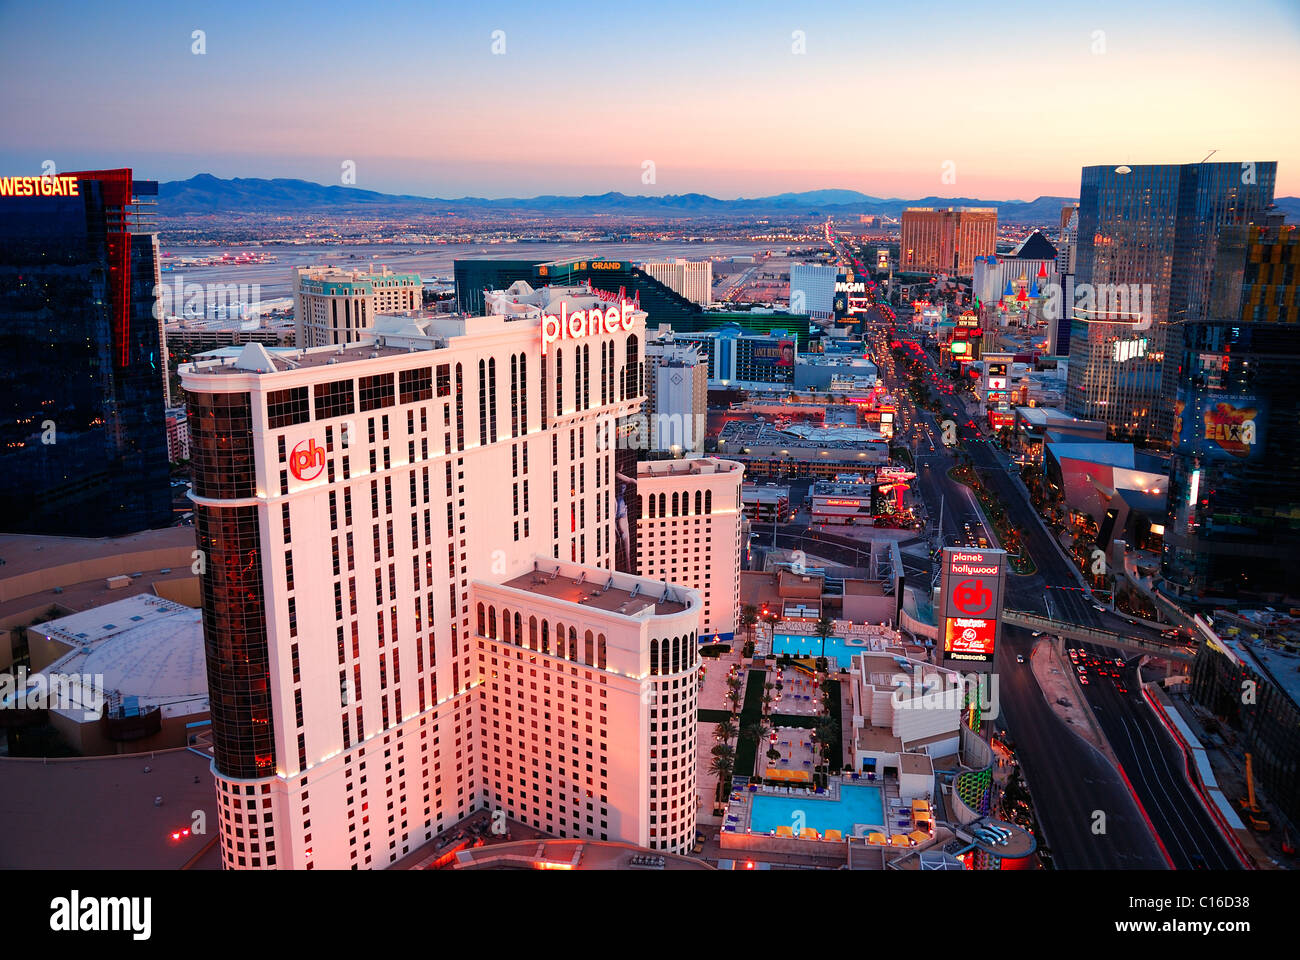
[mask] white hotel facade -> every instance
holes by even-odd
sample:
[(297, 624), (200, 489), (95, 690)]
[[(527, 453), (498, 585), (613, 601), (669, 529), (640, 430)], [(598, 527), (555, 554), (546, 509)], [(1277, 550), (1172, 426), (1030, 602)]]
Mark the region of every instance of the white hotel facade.
[(616, 423), (640, 407), (645, 315), (576, 289), (547, 288), (525, 303), (496, 301), (497, 315), (377, 317), (371, 341), (272, 355), (253, 343), (238, 357), (186, 364), (180, 371), (190, 402), (196, 533), (204, 564), (201, 580), (223, 864), (231, 869), (374, 868), (391, 864), (475, 810), (489, 808), (557, 836), (616, 840), (679, 853), (694, 842), (698, 635), (703, 604), (698, 592), (615, 571)]

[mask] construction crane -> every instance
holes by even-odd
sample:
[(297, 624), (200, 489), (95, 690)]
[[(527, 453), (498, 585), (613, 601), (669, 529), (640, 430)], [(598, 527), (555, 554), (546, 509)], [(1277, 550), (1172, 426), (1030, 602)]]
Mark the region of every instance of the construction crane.
[(1261, 815), (1265, 812), (1257, 803), (1253, 778), (1253, 756), (1248, 751), (1245, 755), (1246, 769), (1246, 779), (1248, 796), (1239, 799), (1238, 803), (1246, 814), (1252, 828), (1259, 832), (1268, 832), (1272, 829), (1270, 822)]

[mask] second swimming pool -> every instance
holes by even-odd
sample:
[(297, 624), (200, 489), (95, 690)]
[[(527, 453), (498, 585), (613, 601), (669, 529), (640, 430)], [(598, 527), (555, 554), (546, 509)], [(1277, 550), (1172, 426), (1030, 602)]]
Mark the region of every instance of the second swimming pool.
[(802, 812), (802, 819), (797, 826), (813, 828), (824, 835), (827, 830), (839, 830), (845, 838), (853, 835), (854, 824), (867, 824), (879, 829), (884, 826), (883, 804), (880, 787), (875, 786), (841, 784), (839, 801), (813, 795), (801, 796), (776, 796), (753, 794), (749, 829), (754, 833), (767, 834), (781, 826), (794, 827), (796, 812)]

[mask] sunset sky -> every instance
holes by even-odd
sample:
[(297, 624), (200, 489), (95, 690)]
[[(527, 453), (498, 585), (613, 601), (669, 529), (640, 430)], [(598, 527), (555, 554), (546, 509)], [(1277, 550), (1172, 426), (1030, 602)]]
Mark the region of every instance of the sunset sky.
[[(1196, 162), (1215, 149), (1217, 161), (1277, 160), (1279, 196), (1300, 195), (1300, 130), (1295, 99), (1300, 86), (1300, 5), (1291, 0), (1105, 2), (1085, 5), (1038, 3), (736, 3), (729, 9), (699, 2), (507, 3), (236, 3), (0, 4), (0, 174), (40, 173), (43, 160), (60, 170), (131, 165), (139, 177), (171, 181), (206, 171), (222, 177), (287, 177), (339, 184), (343, 161), (355, 161), (358, 188), (431, 196), (702, 192), (725, 198), (827, 188), (855, 189), (881, 197), (963, 196), (1002, 200), (1078, 194), (1080, 167), (1096, 163)], [(206, 54), (192, 53), (194, 30), (205, 31)], [(643, 184), (643, 162), (654, 162), (655, 183)], [(504, 31), (505, 53), (492, 53), (496, 30)], [(944, 183), (945, 161), (957, 178)]]

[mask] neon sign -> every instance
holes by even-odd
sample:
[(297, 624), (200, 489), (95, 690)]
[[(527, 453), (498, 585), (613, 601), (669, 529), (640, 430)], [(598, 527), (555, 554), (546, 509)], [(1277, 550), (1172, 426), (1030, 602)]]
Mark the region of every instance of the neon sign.
[(39, 196), (79, 196), (79, 180), (74, 176), (61, 176), (51, 175), (38, 177), (28, 176), (20, 176), (0, 177), (0, 196), (24, 197)]
[(541, 338), (542, 354), (546, 355), (550, 344), (557, 341), (613, 333), (619, 330), (631, 331), (635, 323), (634, 305), (622, 298), (619, 303), (604, 310), (594, 307), (589, 310), (578, 310), (571, 314), (567, 312), (567, 304), (561, 304), (561, 315), (543, 314), (541, 320)]

